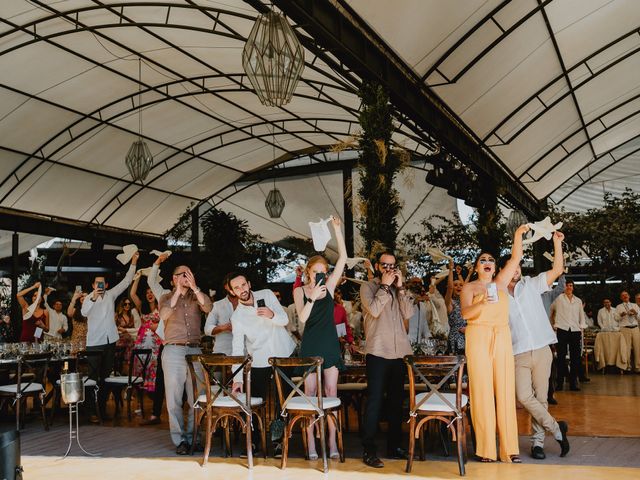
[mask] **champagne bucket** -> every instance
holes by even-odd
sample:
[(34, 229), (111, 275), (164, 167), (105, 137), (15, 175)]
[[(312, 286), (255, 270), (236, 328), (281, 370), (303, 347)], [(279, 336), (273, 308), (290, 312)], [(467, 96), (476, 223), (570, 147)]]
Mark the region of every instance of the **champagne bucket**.
[(66, 374), (62, 374), (60, 381), (61, 392), (63, 401), (67, 404), (82, 402), (84, 402), (85, 398), (84, 385), (82, 375), (79, 373), (70, 373)]

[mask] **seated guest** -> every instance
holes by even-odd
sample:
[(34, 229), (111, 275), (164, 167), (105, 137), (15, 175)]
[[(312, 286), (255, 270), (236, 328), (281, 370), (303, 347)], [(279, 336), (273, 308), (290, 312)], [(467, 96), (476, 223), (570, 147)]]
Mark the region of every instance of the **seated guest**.
[(606, 297), (603, 301), (603, 306), (598, 312), (597, 319), (598, 325), (602, 331), (608, 332), (619, 331), (620, 328), (616, 319), (615, 311), (612, 307), (611, 300)]
[(631, 357), (633, 352), (633, 365), (636, 372), (640, 372), (640, 330), (638, 326), (640, 314), (640, 307), (636, 304), (630, 302), (630, 296), (627, 291), (623, 291), (620, 296), (622, 303), (616, 306), (616, 318), (628, 347), (628, 364), (631, 369)]

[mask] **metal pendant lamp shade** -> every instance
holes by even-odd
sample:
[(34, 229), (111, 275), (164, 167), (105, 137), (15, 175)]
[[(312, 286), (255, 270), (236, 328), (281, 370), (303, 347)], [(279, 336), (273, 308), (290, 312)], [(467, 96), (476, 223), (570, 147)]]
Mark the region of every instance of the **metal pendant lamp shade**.
[(153, 165), (153, 158), (149, 148), (145, 141), (140, 138), (133, 142), (126, 156), (126, 165), (133, 180), (137, 182), (145, 181)]
[(304, 67), (304, 51), (295, 33), (283, 15), (272, 10), (267, 13), (258, 16), (243, 49), (242, 60), (243, 68), (262, 104), (269, 106), (281, 106), (290, 102)]
[(265, 206), (271, 218), (280, 218), (281, 215), (285, 206), (285, 202), (284, 198), (279, 190), (275, 186), (269, 193), (265, 201)]
[(527, 223), (528, 221), (524, 213), (519, 210), (512, 210), (507, 220), (506, 225), (507, 231), (512, 237), (519, 226)]

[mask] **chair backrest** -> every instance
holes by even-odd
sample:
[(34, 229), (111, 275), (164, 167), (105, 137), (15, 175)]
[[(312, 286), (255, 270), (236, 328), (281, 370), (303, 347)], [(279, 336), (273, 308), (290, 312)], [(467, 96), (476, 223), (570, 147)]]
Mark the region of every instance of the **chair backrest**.
[(102, 352), (94, 350), (86, 351), (88, 350), (81, 350), (77, 352), (76, 359), (76, 372), (83, 372), (85, 365), (86, 367), (86, 372), (89, 378), (98, 379), (100, 377), (102, 358)]
[[(144, 383), (147, 374), (147, 370), (152, 354), (152, 349), (148, 348), (144, 349), (140, 348), (135, 348), (131, 350), (131, 354), (129, 360), (128, 385), (133, 385), (140, 380)], [(134, 369), (136, 361), (139, 363), (139, 369)]]
[(116, 346), (114, 351), (113, 372), (109, 372), (109, 374), (122, 375), (125, 360), (125, 356), (126, 348), (125, 346)]
[[(18, 357), (18, 361), (16, 381), (17, 387), (17, 396), (21, 396), (26, 391), (28, 387), (34, 383), (38, 383), (44, 387), (46, 381), (48, 368), (51, 357), (51, 352), (46, 353), (24, 354)], [(26, 382), (23, 381), (23, 375), (31, 370), (35, 372), (33, 379)]]
[[(309, 357), (303, 358), (289, 357), (285, 358), (281, 357), (270, 357), (269, 364), (273, 367), (278, 397), (281, 405), (281, 415), (285, 415), (287, 405), (294, 396), (299, 396), (305, 399), (318, 415), (323, 415), (322, 404), (323, 391), (322, 384), (322, 365), (324, 361), (322, 357)], [(317, 399), (317, 403), (313, 403), (300, 387), (304, 385), (306, 378), (310, 375), (316, 375), (317, 389), (316, 395)], [(282, 368), (293, 368), (304, 368), (302, 376), (295, 384)], [(284, 392), (283, 381), (292, 388), (292, 390), (285, 399)]]
[[(213, 405), (218, 397), (225, 396), (231, 398), (246, 414), (251, 415), (251, 371), (252, 359), (251, 355), (243, 356), (227, 356), (223, 354), (197, 354), (185, 355), (190, 370), (195, 399), (197, 396), (198, 389), (195, 365), (199, 363), (202, 367), (205, 392), (207, 405)], [(241, 370), (243, 374), (243, 387), (245, 394), (245, 402), (241, 401), (232, 391), (234, 378)], [(217, 372), (221, 373), (220, 378), (216, 377)], [(232, 370), (229, 376), (227, 370)], [(217, 386), (217, 390), (211, 388)]]
[[(464, 356), (418, 356), (408, 355), (403, 358), (408, 370), (410, 401), (410, 415), (414, 415), (427, 400), (434, 395), (439, 397), (452, 411), (457, 416), (461, 416), (462, 394), (462, 377), (466, 360)], [(456, 387), (456, 398), (455, 405), (441, 392), (441, 388), (449, 386), (450, 380), (454, 382)], [(428, 388), (426, 395), (416, 404), (416, 378)]]

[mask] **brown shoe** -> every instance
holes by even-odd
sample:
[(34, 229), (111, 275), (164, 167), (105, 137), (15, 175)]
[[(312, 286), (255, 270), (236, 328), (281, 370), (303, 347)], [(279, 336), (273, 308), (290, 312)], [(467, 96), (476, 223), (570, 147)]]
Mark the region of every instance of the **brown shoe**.
[(141, 420), (139, 423), (139, 425), (143, 426), (160, 424), (161, 422), (160, 418), (158, 417), (152, 417), (150, 418)]

